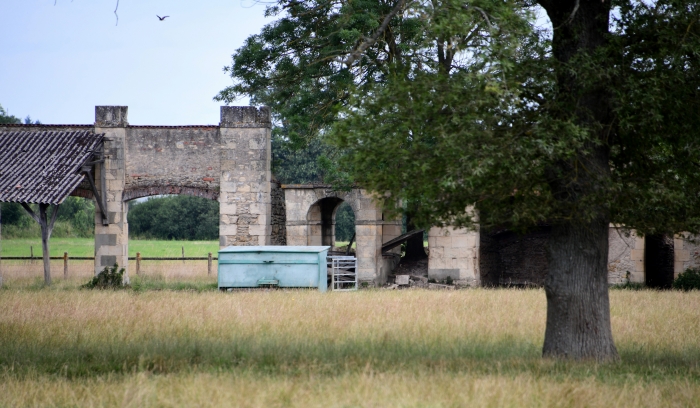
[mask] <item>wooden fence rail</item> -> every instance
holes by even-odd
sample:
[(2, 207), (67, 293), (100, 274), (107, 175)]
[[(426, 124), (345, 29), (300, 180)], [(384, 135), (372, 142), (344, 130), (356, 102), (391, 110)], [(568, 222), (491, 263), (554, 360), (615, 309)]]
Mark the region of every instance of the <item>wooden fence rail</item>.
[[(128, 260), (136, 260), (136, 274), (139, 275), (141, 267), (141, 261), (183, 261), (196, 260), (194, 261), (204, 260), (208, 260), (208, 275), (211, 275), (212, 269), (212, 265), (214, 260), (218, 261), (218, 257), (213, 257), (211, 252), (207, 257), (141, 257), (140, 252), (134, 257), (128, 257)], [(70, 257), (66, 251), (63, 256), (58, 256), (48, 257), (52, 260), (64, 260), (64, 278), (68, 278), (68, 260), (94, 260), (94, 257)], [(40, 259), (33, 256), (18, 256), (3, 256), (1, 260), (23, 260), (34, 261)]]

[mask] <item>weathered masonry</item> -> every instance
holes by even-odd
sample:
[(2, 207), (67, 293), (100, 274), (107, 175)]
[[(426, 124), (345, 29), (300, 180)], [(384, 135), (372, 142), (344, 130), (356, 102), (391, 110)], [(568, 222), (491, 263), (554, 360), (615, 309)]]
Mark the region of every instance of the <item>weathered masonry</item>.
[[(87, 130), (104, 135), (103, 162), (95, 165), (95, 182), (106, 212), (105, 223), (101, 212), (97, 212), (95, 221), (95, 271), (99, 273), (105, 266), (117, 263), (128, 268), (128, 242), (127, 201), (142, 197), (166, 194), (180, 194), (204, 197), (220, 201), (220, 245), (267, 245), (284, 242), (284, 222), (278, 216), (273, 222), (272, 199), (272, 187), (270, 168), (270, 113), (268, 108), (242, 107), (221, 107), (220, 125), (198, 126), (129, 126), (128, 121), (128, 108), (124, 106), (96, 106), (94, 125), (9, 125), (0, 127), (0, 131), (18, 130)], [(91, 198), (93, 194), (88, 190), (80, 187), (71, 194)]]
[[(155, 195), (180, 194), (203, 197), (220, 202), (220, 246), (239, 245), (324, 245), (335, 246), (335, 215), (339, 205), (345, 200), (355, 213), (358, 269), (358, 280), (372, 284), (384, 284), (397, 262), (398, 248), (382, 253), (382, 245), (402, 234), (400, 221), (387, 219), (367, 191), (357, 188), (347, 192), (333, 191), (329, 186), (279, 185), (271, 175), (271, 121), (269, 108), (241, 107), (221, 107), (219, 124), (196, 126), (130, 126), (127, 106), (96, 106), (94, 125), (1, 125), (0, 132), (86, 132), (102, 136), (103, 148), (82, 172), (91, 176), (94, 188), (85, 179), (70, 194), (90, 198), (99, 197), (95, 218), (95, 273), (116, 262), (128, 269), (128, 200)], [(429, 277), (438, 280), (451, 279), (463, 285), (476, 286), (509, 285), (542, 285), (548, 269), (546, 244), (550, 231), (545, 225), (522, 237), (506, 230), (486, 231), (477, 229), (472, 231), (447, 226), (429, 229)], [(680, 236), (640, 236), (619, 226), (610, 225), (609, 283), (638, 282), (660, 287), (667, 286), (685, 268), (700, 266), (700, 244)]]
[(381, 248), (383, 244), (401, 235), (401, 220), (385, 220), (384, 214), (367, 191), (357, 188), (347, 192), (331, 190), (330, 186), (316, 185), (281, 185), (285, 196), (287, 245), (311, 246), (324, 245), (335, 247), (335, 217), (337, 209), (344, 200), (350, 205), (355, 215), (356, 247), (356, 254), (358, 265), (357, 275), (360, 282), (384, 283), (392, 269), (396, 266), (398, 249), (383, 254)]

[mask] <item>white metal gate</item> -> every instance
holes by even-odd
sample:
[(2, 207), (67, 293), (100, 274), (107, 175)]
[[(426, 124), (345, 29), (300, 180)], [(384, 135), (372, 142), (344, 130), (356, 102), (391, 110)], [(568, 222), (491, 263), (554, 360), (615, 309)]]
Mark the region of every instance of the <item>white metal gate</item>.
[(357, 258), (353, 256), (328, 256), (328, 265), (331, 269), (331, 289), (334, 291), (352, 291), (358, 289), (357, 272)]

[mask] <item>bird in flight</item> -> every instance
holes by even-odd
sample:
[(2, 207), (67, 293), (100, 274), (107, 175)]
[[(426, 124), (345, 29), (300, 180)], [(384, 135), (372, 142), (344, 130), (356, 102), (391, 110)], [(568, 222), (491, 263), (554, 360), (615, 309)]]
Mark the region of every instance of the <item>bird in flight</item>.
[(157, 17), (158, 17), (160, 21), (162, 21), (170, 16), (165, 16), (161, 17), (157, 15)]

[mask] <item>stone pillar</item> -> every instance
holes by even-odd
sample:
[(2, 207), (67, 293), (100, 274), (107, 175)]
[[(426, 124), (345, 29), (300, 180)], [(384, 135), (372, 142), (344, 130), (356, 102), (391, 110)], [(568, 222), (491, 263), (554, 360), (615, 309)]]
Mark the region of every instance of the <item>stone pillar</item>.
[(353, 209), (355, 212), (356, 223), (355, 227), (356, 233), (356, 254), (358, 266), (357, 269), (358, 280), (361, 282), (367, 282), (376, 285), (385, 283), (387, 279), (388, 271), (383, 271), (382, 266), (382, 255), (381, 251), (383, 232), (382, 212), (369, 193), (364, 190), (353, 190), (353, 195), (355, 195)]
[(220, 248), (232, 245), (247, 246), (258, 246), (271, 245), (271, 220), (272, 216), (271, 201), (271, 125), (269, 108), (222, 106), (220, 127), (221, 147), (220, 210)]
[(627, 229), (620, 225), (610, 224), (609, 229), (608, 279), (608, 284), (623, 284), (628, 282), (637, 283), (645, 283), (644, 257), (645, 247), (644, 238), (637, 235), (635, 231)]
[(95, 274), (101, 272), (105, 266), (112, 266), (116, 263), (121, 267), (125, 268), (125, 282), (129, 283), (128, 270), (128, 239), (127, 204), (123, 200), (123, 195), (125, 184), (125, 144), (128, 106), (95, 106), (95, 134), (104, 133), (104, 164), (96, 166), (95, 183), (104, 203), (108, 221), (107, 225), (103, 224), (100, 208), (96, 204), (95, 229)]
[(457, 283), (466, 286), (480, 286), (479, 255), (480, 238), (478, 230), (470, 230), (448, 226), (449, 227), (431, 227), (428, 233), (429, 251), (428, 276), (437, 281), (442, 281), (448, 277)]
[(700, 236), (687, 233), (682, 233), (674, 236), (674, 279), (688, 268), (696, 268), (700, 267)]

